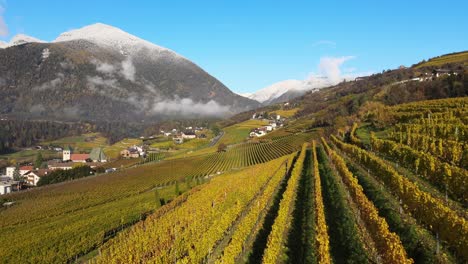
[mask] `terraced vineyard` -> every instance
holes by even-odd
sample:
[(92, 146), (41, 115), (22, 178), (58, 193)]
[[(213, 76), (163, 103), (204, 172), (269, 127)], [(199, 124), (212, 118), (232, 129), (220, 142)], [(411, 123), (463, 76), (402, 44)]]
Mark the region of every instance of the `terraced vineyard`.
[(311, 133), (280, 132), (257, 143), (236, 143), (227, 147), (226, 151), (168, 158), (161, 154), (152, 154), (144, 161), (126, 163), (129, 167), (118, 171), (5, 196), (5, 200), (16, 202), (12, 207), (0, 209), (0, 256), (8, 263), (61, 263), (65, 262), (118, 263), (464, 263), (468, 262), (467, 163), (467, 98), (417, 102), (385, 108), (392, 117), (383, 128), (356, 123), (338, 136), (320, 137), (320, 128)]

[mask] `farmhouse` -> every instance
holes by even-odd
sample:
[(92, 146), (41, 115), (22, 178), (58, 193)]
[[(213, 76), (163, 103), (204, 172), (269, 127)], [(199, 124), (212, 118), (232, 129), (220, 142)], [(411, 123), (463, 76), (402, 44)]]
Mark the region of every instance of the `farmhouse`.
[(40, 169), (38, 170), (30, 171), (24, 175), (24, 179), (25, 179), (27, 185), (33, 186), (37, 186), (38, 181), (39, 183), (40, 178), (48, 174), (51, 171), (48, 169)]
[(121, 157), (126, 158), (139, 158), (140, 156), (138, 150), (131, 148), (127, 148), (129, 149), (122, 150), (120, 153)]
[(181, 133), (182, 138), (187, 139), (193, 139), (197, 137), (195, 132), (193, 131), (185, 131)]

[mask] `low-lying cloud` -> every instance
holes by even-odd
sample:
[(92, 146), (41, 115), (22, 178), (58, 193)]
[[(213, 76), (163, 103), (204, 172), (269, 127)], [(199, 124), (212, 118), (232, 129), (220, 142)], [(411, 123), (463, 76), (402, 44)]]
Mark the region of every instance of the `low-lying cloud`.
[(127, 58), (120, 63), (121, 64), (114, 65), (94, 59), (90, 62), (93, 63), (96, 67), (96, 71), (103, 74), (107, 75), (108, 77), (111, 76), (116, 77), (119, 75), (127, 80), (134, 82), (136, 81), (136, 69), (131, 58), (127, 56)]
[(181, 98), (177, 97), (173, 98), (166, 98), (160, 95), (159, 91), (150, 83), (141, 84), (146, 92), (144, 96), (139, 93), (130, 91), (121, 87), (118, 80), (114, 78), (103, 78), (99, 76), (87, 76), (88, 85), (91, 90), (114, 100), (130, 104), (139, 112), (144, 112), (152, 115), (175, 116), (194, 117), (201, 116), (222, 117), (231, 112), (230, 107), (221, 105), (213, 100), (206, 102), (196, 102), (189, 98)]
[(353, 56), (344, 56), (342, 57), (322, 57), (320, 60), (319, 66), (318, 66), (320, 74), (328, 78), (331, 82), (335, 83), (340, 81), (343, 80), (341, 73), (341, 69), (342, 64), (349, 60), (356, 58)]
[(134, 82), (135, 80), (136, 69), (132, 62), (131, 58), (128, 58), (121, 63), (122, 68), (120, 72), (123, 76), (125, 78), (130, 81)]
[(199, 102), (195, 102), (189, 98), (176, 98), (172, 100), (167, 100), (156, 102), (152, 107), (152, 112), (164, 114), (169, 115), (197, 116), (221, 116), (226, 115), (229, 111), (229, 107), (220, 105), (215, 100), (211, 100), (206, 103)]
[(54, 79), (50, 81), (44, 83), (38, 86), (33, 87), (32, 90), (35, 91), (44, 91), (48, 89), (52, 89), (58, 87), (59, 85), (63, 83), (64, 78), (64, 74), (62, 73), (57, 73), (57, 78)]

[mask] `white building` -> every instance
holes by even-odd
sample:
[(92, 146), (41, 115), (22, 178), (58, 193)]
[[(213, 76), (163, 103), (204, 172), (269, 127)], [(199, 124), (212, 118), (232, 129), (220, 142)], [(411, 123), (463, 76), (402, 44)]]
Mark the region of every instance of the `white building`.
[(182, 138), (187, 139), (193, 139), (197, 137), (195, 133), (191, 131), (185, 131), (187, 132), (183, 132), (181, 133), (182, 137)]
[(13, 179), (14, 171), (15, 171), (15, 167), (7, 167), (6, 170), (6, 176), (12, 179)]
[(71, 160), (71, 149), (69, 148), (65, 149), (63, 151), (63, 161), (66, 161)]
[(4, 182), (0, 182), (0, 195), (2, 195), (6, 194), (11, 193), (12, 189), (12, 187), (10, 183)]
[(39, 183), (40, 178), (39, 173), (32, 171), (30, 171), (24, 175), (25, 180), (29, 186), (30, 185), (37, 186), (38, 181)]

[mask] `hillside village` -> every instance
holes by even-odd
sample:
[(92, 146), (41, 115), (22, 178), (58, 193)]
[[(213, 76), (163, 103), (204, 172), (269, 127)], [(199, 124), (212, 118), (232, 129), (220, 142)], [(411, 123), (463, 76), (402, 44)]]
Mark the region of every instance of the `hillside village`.
[(249, 138), (261, 137), (279, 128), (283, 127), (284, 124), (286, 120), (286, 118), (282, 118), (281, 115), (274, 115), (271, 117), (269, 117), (267, 112), (261, 112), (259, 113), (254, 113), (252, 116), (251, 120), (263, 120), (268, 122), (268, 125), (262, 126), (251, 130), (249, 134)]
[(0, 176), (0, 194), (6, 194), (11, 192), (14, 190), (20, 190), (25, 187), (37, 186), (41, 178), (56, 170), (70, 170), (79, 166), (88, 166), (93, 169), (101, 166), (108, 161), (107, 157), (102, 148), (93, 148), (90, 153), (74, 153), (71, 147), (68, 147), (62, 150), (62, 159), (60, 160), (55, 159), (45, 162), (45, 164), (40, 167), (36, 167), (32, 165), (27, 165), (15, 167), (14, 166), (6, 167), (6, 176)]

